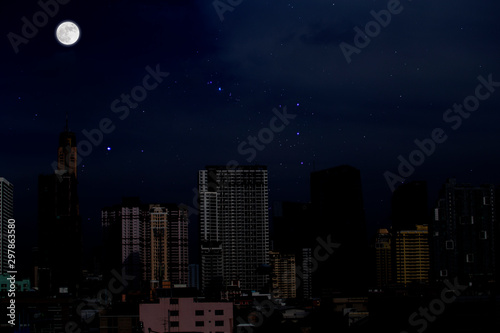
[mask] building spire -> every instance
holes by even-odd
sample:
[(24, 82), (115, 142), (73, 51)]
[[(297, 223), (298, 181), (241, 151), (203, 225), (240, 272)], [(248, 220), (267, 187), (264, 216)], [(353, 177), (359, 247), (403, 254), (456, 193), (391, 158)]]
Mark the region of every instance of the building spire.
[(68, 112), (66, 112), (65, 130), (61, 132), (59, 137), (58, 158), (58, 170), (66, 170), (70, 174), (77, 175), (77, 145), (75, 133), (69, 131), (68, 120)]

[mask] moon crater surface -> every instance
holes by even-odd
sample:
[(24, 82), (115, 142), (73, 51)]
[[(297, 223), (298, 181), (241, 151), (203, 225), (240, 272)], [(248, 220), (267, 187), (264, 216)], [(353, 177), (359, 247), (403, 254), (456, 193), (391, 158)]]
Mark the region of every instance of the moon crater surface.
[(65, 46), (69, 46), (75, 44), (79, 40), (80, 36), (80, 30), (78, 26), (74, 22), (70, 21), (64, 21), (57, 26), (56, 32), (56, 36), (58, 41)]

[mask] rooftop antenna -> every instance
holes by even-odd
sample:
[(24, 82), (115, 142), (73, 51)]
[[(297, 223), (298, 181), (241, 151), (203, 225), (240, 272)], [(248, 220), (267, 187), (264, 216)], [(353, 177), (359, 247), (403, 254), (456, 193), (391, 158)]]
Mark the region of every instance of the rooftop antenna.
[(65, 129), (67, 133), (69, 131), (68, 126), (68, 112), (66, 112), (66, 120)]

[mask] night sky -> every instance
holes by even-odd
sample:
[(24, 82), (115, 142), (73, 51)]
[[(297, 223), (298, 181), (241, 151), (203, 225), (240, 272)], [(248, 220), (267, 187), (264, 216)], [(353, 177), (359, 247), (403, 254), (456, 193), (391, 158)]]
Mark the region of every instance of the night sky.
[[(406, 180), (427, 180), (431, 202), (448, 176), (472, 184), (500, 183), (499, 134), (500, 87), (481, 102), (477, 110), (461, 120), (445, 121), (442, 116), (454, 105), (475, 94), (479, 76), (500, 82), (500, 4), (492, 1), (457, 1), (442, 3), (428, 0), (382, 1), (336, 1), (308, 0), (296, 1), (232, 0), (231, 11), (224, 11), (222, 22), (212, 0), (157, 1), (73, 0), (50, 9), (54, 17), (35, 15), (42, 10), (37, 1), (3, 1), (0, 7), (1, 44), (0, 81), (0, 175), (15, 185), (15, 216), (18, 227), (18, 243), (25, 259), (36, 242), (38, 174), (52, 174), (52, 162), (56, 160), (59, 133), (64, 129), (67, 112), (70, 126), (79, 141), (86, 140), (82, 132), (97, 129), (104, 118), (111, 121), (112, 132), (104, 134), (100, 143), (91, 145), (92, 151), (83, 158), (78, 171), (80, 204), (87, 249), (100, 241), (100, 208), (121, 202), (121, 196), (139, 196), (145, 202), (192, 203), (197, 181), (197, 171), (209, 164), (225, 164), (232, 160), (242, 164), (268, 165), (270, 200), (309, 201), (309, 172), (349, 163), (361, 171), (368, 230), (389, 226), (391, 190), (383, 174), (388, 171), (398, 174), (399, 154), (407, 159), (416, 146), (414, 141), (428, 139), (435, 128), (442, 128), (447, 137)], [(375, 17), (369, 12), (387, 10), (388, 6), (394, 11), (389, 21), (347, 60), (339, 45), (346, 42), (355, 48), (356, 27), (362, 28)], [(254, 155), (237, 151), (250, 148), (248, 137), (268, 132), (271, 120), (286, 107), (290, 122)], [(75, 21), (81, 29), (81, 38), (74, 46), (64, 47), (55, 40), (56, 25), (65, 20)], [(158, 82), (151, 78), (148, 83), (155, 86), (137, 105), (121, 101), (122, 94), (140, 93), (143, 80), (152, 71), (161, 71)], [(34, 14), (41, 22), (36, 34), (14, 49), (8, 33), (22, 36), (23, 18), (32, 23)]]

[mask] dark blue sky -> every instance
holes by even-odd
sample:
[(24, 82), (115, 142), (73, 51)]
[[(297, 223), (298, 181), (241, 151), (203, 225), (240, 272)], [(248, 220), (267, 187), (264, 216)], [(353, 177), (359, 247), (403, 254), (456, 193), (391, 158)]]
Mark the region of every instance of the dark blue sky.
[[(208, 164), (224, 164), (233, 159), (244, 165), (251, 154), (239, 154), (238, 147), (270, 125), (274, 108), (287, 107), (287, 112), (296, 116), (257, 153), (251, 163), (269, 165), (270, 200), (309, 201), (309, 172), (348, 163), (361, 170), (367, 219), (371, 228), (388, 225), (391, 191), (384, 177), (386, 170), (397, 174), (399, 154), (407, 158), (416, 147), (414, 141), (429, 138), (433, 129), (442, 127), (447, 137), (407, 180), (428, 180), (431, 200), (447, 177), (456, 177), (459, 182), (499, 183), (499, 119), (500, 91), (492, 92), (455, 131), (442, 117), (447, 110), (475, 93), (479, 75), (500, 82), (500, 23), (498, 19), (500, 4), (489, 2), (458, 1), (443, 3), (427, 0), (402, 1), (386, 26), (373, 33), (369, 43), (352, 56), (349, 64), (338, 45), (344, 42), (354, 46), (355, 27), (362, 29), (374, 18), (370, 12), (386, 9), (394, 1), (284, 1), (244, 0), (220, 19), (211, 1), (96, 1), (72, 0), (60, 5), (26, 44), (19, 45), (17, 54), (9, 41), (9, 32), (22, 36), (23, 16), (31, 23), (42, 7), (35, 1), (11, 1), (0, 4), (1, 33), (0, 98), (3, 107), (0, 116), (0, 174), (15, 185), (15, 216), (20, 230), (18, 236), (27, 251), (36, 242), (37, 175), (52, 173), (51, 163), (55, 160), (59, 133), (64, 128), (65, 114), (69, 113), (69, 124), (79, 140), (85, 140), (82, 131), (98, 128), (102, 119), (109, 118), (113, 127), (83, 160), (79, 167), (81, 213), (88, 237), (98, 232), (100, 207), (120, 202), (122, 196), (140, 196), (144, 202), (180, 202), (191, 204), (199, 170)], [(113, 112), (112, 103), (142, 84), (148, 67), (170, 73), (122, 120), (122, 112)], [(82, 39), (73, 47), (62, 47), (55, 39), (54, 30), (62, 20), (72, 20), (80, 26)]]

